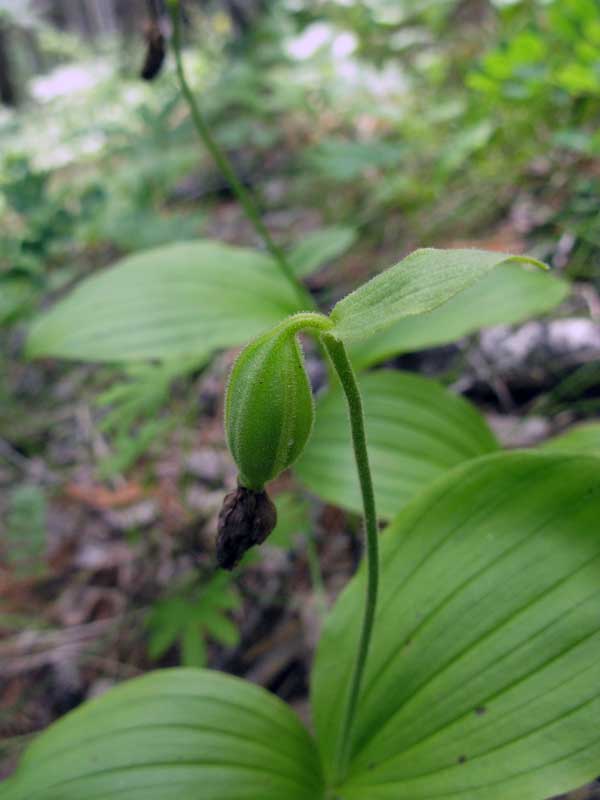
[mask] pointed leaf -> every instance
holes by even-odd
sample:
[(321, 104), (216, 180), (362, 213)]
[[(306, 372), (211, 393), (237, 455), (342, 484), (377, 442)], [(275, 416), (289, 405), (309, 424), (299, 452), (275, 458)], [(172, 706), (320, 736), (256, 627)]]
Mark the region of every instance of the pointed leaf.
[(349, 249), (356, 239), (356, 231), (352, 228), (345, 226), (331, 226), (306, 234), (300, 243), (295, 246), (289, 256), (289, 261), (294, 273), (300, 277), (308, 276), (320, 267), (340, 256)]
[(241, 600), (234, 583), (232, 575), (220, 569), (211, 577), (209, 581), (201, 586), (200, 592), (197, 600), (195, 604), (195, 609), (211, 609), (220, 610), (224, 609), (231, 610), (239, 608), (241, 604)]
[(30, 331), (27, 352), (30, 357), (49, 356), (82, 360), (123, 362), (145, 359), (162, 359), (194, 356), (242, 343), (299, 309), (294, 291), (266, 255), (250, 250), (207, 241), (176, 244), (146, 251), (124, 259), (112, 267), (83, 281), (70, 295), (37, 320)]
[(542, 263), (526, 257), (473, 249), (443, 250), (428, 248), (415, 251), (397, 264), (378, 275), (340, 301), (333, 309), (331, 317), (335, 324), (333, 331), (338, 337), (348, 342), (363, 339), (389, 327), (402, 318), (429, 312), (451, 299), (455, 295), (472, 285), (495, 267), (510, 261), (546, 268)]
[(520, 264), (507, 262), (499, 269), (492, 270), (472, 285), (429, 313), (400, 319), (388, 329), (380, 332), (364, 341), (355, 343), (350, 349), (351, 357), (355, 366), (361, 369), (402, 353), (411, 352), (455, 341), (482, 328), (498, 324), (514, 324), (547, 312), (562, 302), (569, 292), (569, 284), (550, 274), (536, 270), (524, 269)]
[[(600, 459), (526, 452), (494, 455), (460, 466), (408, 505), (381, 537), (382, 576), (375, 628), (351, 748), (349, 777), (336, 794), (342, 800), (431, 800), (435, 798), (503, 800), (540, 800), (576, 787), (597, 775), (600, 758), (600, 533)], [(325, 761), (329, 764), (337, 741), (349, 670), (339, 668), (355, 654), (364, 589), (364, 569), (346, 590), (327, 621), (315, 664), (312, 702), (318, 738)]]
[(234, 623), (227, 617), (210, 610), (202, 620), (208, 634), (218, 642), (228, 647), (233, 647), (238, 644), (240, 637), (238, 629)]
[(54, 724), (28, 748), (14, 777), (0, 788), (1, 800), (118, 800), (257, 800), (321, 800), (323, 793), (320, 767), (313, 743), (293, 712), (282, 702), (261, 688), (224, 674), (203, 670), (172, 669), (153, 673), (124, 684), (78, 709)]
[(152, 611), (147, 620), (147, 624), (150, 630), (148, 646), (148, 655), (153, 660), (160, 658), (177, 640), (180, 635), (185, 624), (185, 617), (183, 621), (177, 613), (177, 607), (163, 603), (155, 607)]
[[(492, 452), (498, 448), (496, 440), (482, 417), (469, 403), (446, 390), (433, 380), (406, 373), (382, 370), (358, 377), (364, 405), (368, 441), (378, 512), (382, 518), (391, 518), (421, 489), (445, 472), (462, 462)], [(345, 403), (342, 393), (337, 389), (324, 395), (318, 402), (314, 432), (304, 452), (294, 468), (298, 476), (314, 493), (330, 502), (357, 512), (361, 511), (361, 497), (350, 437)]]

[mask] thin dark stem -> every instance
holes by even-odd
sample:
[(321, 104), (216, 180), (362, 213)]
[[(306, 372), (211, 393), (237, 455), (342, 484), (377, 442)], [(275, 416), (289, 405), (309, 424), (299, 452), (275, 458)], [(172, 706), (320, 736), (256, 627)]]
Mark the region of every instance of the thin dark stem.
[(168, 4), (173, 26), (173, 44), (177, 73), (182, 92), (188, 104), (194, 125), (201, 139), (236, 196), (249, 220), (262, 240), (266, 248), (286, 278), (293, 287), (302, 305), (315, 308), (314, 300), (293, 271), (282, 250), (273, 240), (261, 217), (256, 201), (240, 181), (230, 160), (215, 139), (200, 110), (186, 77), (182, 61), (181, 28), (181, 14), (178, 0), (171, 0)]
[(367, 576), (365, 608), (359, 642), (350, 682), (349, 691), (343, 713), (341, 729), (334, 758), (334, 777), (335, 785), (341, 784), (346, 777), (349, 759), (353, 724), (355, 719), (358, 701), (373, 629), (377, 600), (379, 573), (377, 520), (373, 487), (368, 455), (363, 409), (361, 397), (352, 366), (342, 342), (329, 333), (323, 333), (322, 339), (337, 373), (346, 397), (349, 413), (353, 444), (363, 502), (366, 538)]

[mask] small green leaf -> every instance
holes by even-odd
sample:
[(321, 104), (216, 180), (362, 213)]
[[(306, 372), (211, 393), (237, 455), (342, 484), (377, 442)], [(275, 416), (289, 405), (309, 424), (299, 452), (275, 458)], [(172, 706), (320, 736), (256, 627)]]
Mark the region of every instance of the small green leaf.
[[(352, 739), (349, 775), (335, 795), (341, 800), (428, 800), (441, 797), (457, 800), (537, 800), (565, 792), (596, 777), (600, 760), (600, 527), (600, 459), (590, 457), (526, 452), (499, 454), (469, 462), (448, 474), (407, 506), (381, 537), (381, 583), (375, 626)], [(354, 655), (363, 605), (365, 569), (361, 569), (328, 617), (317, 655), (312, 691), (313, 716), (324, 763), (330, 764), (338, 736), (350, 671), (341, 669)]]
[(434, 310), (424, 315), (406, 317), (397, 321), (390, 327), (363, 341), (354, 343), (349, 350), (354, 365), (361, 369), (397, 355), (451, 342), (485, 327), (498, 324), (514, 324), (547, 312), (562, 302), (569, 292), (569, 284), (548, 273), (537, 270), (524, 269), (520, 264), (507, 262), (499, 269), (492, 270), (475, 283)]
[(587, 422), (575, 425), (558, 435), (541, 443), (539, 447), (546, 451), (558, 451), (600, 456), (600, 422)]
[(173, 417), (167, 417), (147, 420), (136, 427), (135, 433), (128, 431), (119, 431), (110, 441), (112, 452), (100, 460), (98, 472), (102, 479), (127, 471), (151, 446), (155, 445), (170, 432), (177, 423)]
[(238, 629), (232, 621), (226, 617), (220, 614), (207, 612), (203, 620), (206, 631), (210, 636), (223, 645), (227, 647), (233, 647), (237, 645), (240, 639), (240, 635)]
[[(464, 461), (492, 452), (498, 448), (496, 440), (482, 417), (468, 402), (444, 389), (435, 381), (407, 373), (383, 370), (358, 377), (363, 400), (369, 451), (378, 511), (383, 518), (393, 517), (414, 494), (445, 472)], [(349, 432), (344, 398), (339, 389), (324, 395), (318, 403), (314, 433), (294, 469), (302, 482), (316, 494), (327, 501), (357, 512), (361, 511), (361, 496)]]
[(182, 628), (181, 612), (186, 610), (182, 601), (177, 603), (173, 600), (158, 602), (151, 611), (146, 623), (150, 631), (148, 647), (148, 654), (151, 659), (156, 660), (166, 653), (169, 648), (175, 643), (181, 634)]
[(118, 800), (258, 800), (323, 800), (323, 782), (316, 747), (294, 713), (279, 699), (258, 687), (230, 676), (205, 670), (173, 669), (152, 673), (124, 684), (67, 715), (44, 732), (27, 750), (16, 773), (0, 789), (1, 800)]
[(338, 302), (330, 316), (335, 325), (332, 332), (344, 341), (351, 342), (366, 338), (389, 327), (402, 318), (425, 313), (433, 310), (473, 284), (495, 267), (508, 261), (534, 265), (546, 269), (542, 263), (526, 257), (486, 251), (465, 249), (443, 250), (429, 248), (415, 251), (396, 265), (386, 270)]
[(224, 610), (233, 610), (239, 608), (241, 604), (240, 596), (236, 590), (231, 576), (222, 571), (217, 571), (212, 577), (209, 582), (201, 587), (198, 601), (198, 605), (213, 610), (217, 609)]
[(120, 362), (207, 355), (220, 348), (237, 346), (298, 310), (295, 291), (274, 267), (269, 257), (258, 252), (208, 241), (199, 241), (172, 245), (146, 251), (124, 259), (112, 267), (83, 281), (72, 293), (35, 322), (29, 334), (27, 352), (30, 357), (53, 356), (72, 359)]
[(206, 649), (202, 631), (198, 623), (191, 621), (185, 626), (181, 640), (181, 662), (184, 667), (205, 667), (207, 662)]
[(45, 569), (46, 531), (46, 496), (38, 486), (23, 484), (12, 491), (8, 500), (8, 509), (3, 545), (4, 555), (12, 571), (19, 577), (39, 575)]
[(295, 274), (300, 277), (307, 276), (320, 267), (340, 256), (349, 249), (356, 239), (356, 231), (352, 228), (344, 226), (330, 226), (305, 235), (301, 242), (294, 247), (289, 256), (289, 262)]
[(228, 573), (216, 572), (212, 578), (200, 586), (180, 587), (179, 592), (156, 602), (148, 615), (146, 623), (150, 633), (148, 649), (149, 656), (154, 659), (160, 658), (174, 643), (179, 642), (182, 662), (185, 666), (206, 666), (205, 637), (212, 637), (226, 646), (233, 646), (237, 643), (239, 636), (236, 626), (222, 613), (239, 607), (240, 599), (234, 588), (231, 577)]

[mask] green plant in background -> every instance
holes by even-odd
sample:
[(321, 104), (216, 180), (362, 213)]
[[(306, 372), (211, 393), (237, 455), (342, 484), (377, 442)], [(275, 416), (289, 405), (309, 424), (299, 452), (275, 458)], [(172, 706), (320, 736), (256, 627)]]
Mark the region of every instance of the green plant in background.
[[(181, 56), (180, 18), (175, 12), (173, 19), (175, 35), (174, 44), (180, 82), (199, 134), (220, 167), (264, 243), (266, 253), (204, 241), (190, 242), (152, 249), (125, 259), (106, 272), (82, 282), (73, 293), (33, 324), (28, 343), (29, 355), (124, 363), (152, 359), (160, 360), (166, 367), (152, 367), (153, 376), (168, 375), (171, 365), (191, 359), (206, 363), (217, 349), (236, 346), (294, 312), (319, 310), (301, 281), (324, 263), (343, 253), (354, 241), (354, 228), (335, 225), (313, 233), (287, 252), (275, 243), (262, 222), (258, 205), (250, 190), (244, 186), (210, 129), (187, 81)], [(567, 285), (553, 277), (507, 264), (506, 269), (493, 271), (424, 320), (419, 317), (404, 317), (382, 331), (371, 330), (368, 338), (350, 346), (351, 361), (363, 369), (402, 352), (451, 341), (490, 323), (515, 322), (555, 307), (567, 294)], [(120, 404), (135, 388), (134, 382), (107, 394), (118, 406), (105, 423), (108, 427), (121, 418)], [(474, 451), (457, 442), (455, 459), (432, 457), (442, 468), (427, 472), (430, 478)], [(146, 437), (140, 437), (134, 447), (118, 447), (117, 464), (129, 465), (142, 449)], [(438, 403), (437, 386), (424, 386), (420, 402), (436, 413)], [(306, 462), (298, 463), (304, 479), (313, 488), (322, 484), (318, 477), (307, 475)], [(126, 446), (129, 426), (121, 426), (117, 436)], [(485, 299), (491, 295), (496, 299), (491, 309)], [(385, 476), (391, 491), (395, 491), (390, 476)], [(153, 426), (148, 432), (148, 442), (154, 435)], [(331, 486), (323, 485), (332, 500)], [(425, 470), (419, 486), (426, 483)], [(394, 479), (403, 470), (394, 470)], [(163, 132), (164, 121), (157, 126)]]
[(205, 638), (210, 638), (227, 647), (234, 647), (239, 642), (239, 633), (234, 623), (224, 613), (238, 608), (241, 600), (235, 591), (230, 578), (224, 573), (219, 573), (199, 586), (195, 585), (182, 588), (171, 596), (160, 600), (154, 605), (147, 619), (147, 623), (150, 633), (148, 652), (152, 659), (157, 659), (164, 655), (176, 642), (179, 646), (182, 665), (189, 667), (204, 667), (207, 663)]
[(102, 159), (104, 165), (112, 174), (113, 164), (118, 161), (119, 169), (95, 189), (103, 194), (103, 201), (96, 214), (81, 227), (80, 235), (88, 244), (113, 243), (124, 253), (146, 249), (186, 238), (192, 238), (200, 234), (206, 218), (201, 212), (174, 209), (165, 214), (160, 207), (182, 177), (190, 172), (197, 163), (197, 150), (191, 147), (180, 126), (173, 122), (175, 108), (180, 95), (172, 89), (158, 109), (145, 102), (137, 109), (128, 123), (113, 127), (110, 131), (112, 144)]
[[(566, 99), (579, 98), (585, 104), (600, 93), (600, 75), (597, 70), (600, 57), (600, 23), (597, 6), (592, 0), (553, 0), (548, 3), (540, 3), (533, 13), (522, 4), (521, 10), (513, 10), (512, 15), (520, 14), (520, 30), (486, 54), (479, 69), (470, 76), (471, 86), (482, 93), (500, 99), (529, 105), (533, 102), (545, 121), (549, 121), (551, 116), (544, 104), (550, 105), (553, 111), (562, 115), (565, 121), (575, 121), (572, 116), (576, 108)], [(584, 122), (587, 108), (583, 107), (577, 113)]]
[(43, 572), (45, 567), (46, 535), (46, 499), (44, 491), (34, 485), (22, 485), (14, 490), (10, 496), (3, 540), (3, 555), (12, 572), (18, 577), (32, 577)]
[(541, 3), (533, 9), (523, 2), (500, 15), (501, 30), (499, 38), (482, 57), (479, 64), (470, 70), (465, 80), (472, 92), (469, 115), (473, 120), (485, 118), (494, 121), (490, 138), (497, 153), (508, 154), (516, 138), (519, 144), (511, 156), (516, 166), (525, 167), (541, 152), (559, 160), (565, 149), (593, 154), (596, 140), (598, 98), (600, 94), (600, 22), (597, 4), (591, 0), (553, 0), (548, 3)]
[(160, 413), (168, 398), (173, 380), (189, 373), (202, 366), (205, 359), (187, 359), (177, 359), (156, 363), (136, 363), (125, 365), (122, 371), (122, 380), (113, 382), (111, 386), (96, 397), (96, 405), (105, 413), (98, 425), (99, 431), (111, 437), (111, 453), (99, 463), (101, 477), (125, 471), (153, 444), (162, 440), (176, 423), (174, 415), (161, 417)]
[[(326, 620), (312, 676), (313, 738), (285, 705), (261, 689), (232, 677), (203, 670), (178, 669), (155, 673), (123, 685), (60, 720), (28, 748), (15, 775), (0, 788), (2, 800), (74, 800), (83, 796), (183, 800), (201, 795), (208, 800), (320, 800), (391, 800), (451, 796), (466, 800), (483, 794), (495, 799), (538, 800), (594, 777), (600, 752), (596, 721), (600, 706), (599, 537), (600, 490), (598, 458), (574, 455), (527, 453), (494, 454), (460, 464), (416, 496), (379, 537), (360, 392), (345, 346), (404, 317), (429, 312), (495, 268), (506, 269), (506, 256), (484, 252), (423, 250), (415, 253), (341, 300), (328, 316), (311, 312), (292, 315), (248, 346), (236, 362), (228, 390), (226, 426), (245, 492), (229, 509), (242, 522), (229, 528), (230, 514), (223, 519), (220, 535), (245, 538), (254, 521), (262, 532), (264, 517), (246, 497), (265, 493), (263, 484), (298, 455), (310, 428), (312, 405), (294, 337), (303, 329), (322, 339), (346, 398), (366, 525), (367, 559)], [(273, 385), (274, 368), (288, 377)], [(259, 443), (263, 449), (257, 461), (253, 448)]]
[(0, 250), (0, 323), (11, 322), (30, 313), (42, 292), (68, 278), (69, 271), (51, 274), (48, 264), (65, 245), (74, 224), (74, 218), (64, 205), (63, 198), (49, 189), (49, 173), (36, 170), (25, 156), (14, 156), (5, 160), (0, 178), (0, 202), (4, 199), (5, 211), (12, 219), (11, 231), (1, 237)]

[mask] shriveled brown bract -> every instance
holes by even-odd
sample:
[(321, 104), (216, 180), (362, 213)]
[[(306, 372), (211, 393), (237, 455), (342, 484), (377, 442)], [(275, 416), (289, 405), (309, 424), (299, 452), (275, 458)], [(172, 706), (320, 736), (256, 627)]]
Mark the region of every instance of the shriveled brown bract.
[(238, 485), (238, 488), (226, 495), (219, 515), (217, 542), (217, 562), (223, 569), (232, 570), (249, 548), (258, 544), (262, 544), (274, 529), (277, 522), (277, 514), (275, 506), (265, 491), (255, 491)]

